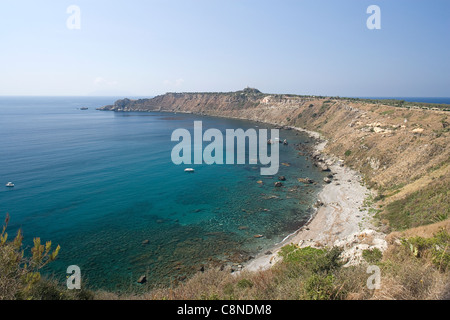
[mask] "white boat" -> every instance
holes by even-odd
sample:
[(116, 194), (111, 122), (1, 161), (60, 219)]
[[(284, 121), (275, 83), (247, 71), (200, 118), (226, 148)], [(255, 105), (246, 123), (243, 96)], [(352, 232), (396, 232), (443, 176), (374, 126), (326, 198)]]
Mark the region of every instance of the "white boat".
[(6, 187), (10, 187), (11, 188), (15, 186), (12, 182), (8, 182), (6, 185)]
[(196, 171), (192, 168), (188, 168), (183, 171), (188, 172), (192, 173)]

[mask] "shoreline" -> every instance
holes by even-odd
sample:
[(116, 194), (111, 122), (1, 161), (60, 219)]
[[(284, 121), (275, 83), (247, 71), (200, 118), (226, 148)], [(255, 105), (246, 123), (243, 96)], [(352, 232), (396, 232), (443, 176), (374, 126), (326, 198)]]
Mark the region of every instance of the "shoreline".
[[(333, 155), (326, 155), (323, 151), (328, 141), (317, 132), (298, 127), (284, 125), (276, 122), (240, 117), (177, 111), (179, 113), (186, 113), (196, 115), (248, 121), (281, 127), (282, 129), (293, 130), (305, 133), (315, 140), (311, 157), (321, 164), (327, 166), (333, 175), (331, 183), (325, 184), (317, 196), (319, 207), (315, 206), (315, 210), (306, 223), (297, 230), (286, 237), (280, 242), (262, 251), (249, 261), (241, 263), (242, 267), (232, 273), (236, 275), (245, 270), (250, 272), (266, 270), (275, 265), (280, 259), (278, 252), (284, 245), (293, 244), (303, 247), (309, 246), (318, 248), (338, 246), (343, 248), (342, 258), (347, 260), (346, 266), (357, 264), (361, 262), (363, 249), (379, 248), (382, 252), (387, 248), (386, 235), (377, 231), (370, 221), (372, 219), (367, 208), (362, 209), (365, 199), (373, 193), (361, 183), (361, 177), (360, 173), (344, 165), (344, 161)], [(145, 112), (174, 113), (174, 111), (153, 110)]]
[(253, 259), (244, 264), (243, 270), (252, 271), (260, 271), (269, 269), (280, 260), (278, 253), (283, 246), (294, 244), (300, 247), (324, 247), (341, 246), (344, 250), (342, 256), (347, 259), (349, 265), (360, 263), (363, 250), (376, 247), (383, 251), (387, 246), (384, 234), (377, 232), (371, 222), (371, 217), (367, 209), (363, 209), (362, 207), (367, 196), (373, 193), (361, 183), (361, 176), (357, 171), (345, 166), (343, 161), (334, 156), (324, 155), (323, 150), (328, 142), (319, 133), (296, 127), (288, 127), (291, 129), (306, 133), (316, 140), (313, 153), (315, 158), (321, 160), (327, 165), (334, 177), (331, 183), (324, 185), (318, 196), (318, 206), (307, 222), (296, 231), (288, 236), (282, 241), (269, 249), (270, 254), (260, 253)]

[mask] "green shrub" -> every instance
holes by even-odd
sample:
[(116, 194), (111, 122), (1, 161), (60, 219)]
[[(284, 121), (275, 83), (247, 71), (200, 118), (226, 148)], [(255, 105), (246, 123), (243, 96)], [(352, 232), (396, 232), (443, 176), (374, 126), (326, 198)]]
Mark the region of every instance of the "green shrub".
[(415, 257), (420, 258), (430, 256), (432, 262), (439, 270), (443, 271), (447, 271), (450, 266), (450, 234), (446, 230), (442, 230), (430, 238), (423, 238), (419, 236), (407, 239), (402, 240), (403, 245), (409, 248), (412, 253)]
[(405, 198), (389, 203), (386, 207), (386, 212), (385, 216), (388, 220), (391, 227), (397, 230), (404, 230), (410, 228), (433, 223), (445, 220), (450, 216), (450, 179), (440, 180), (437, 179), (424, 188), (406, 196)]
[(335, 297), (336, 292), (334, 284), (334, 275), (321, 276), (317, 274), (312, 274), (306, 281), (304, 287), (305, 294), (305, 298), (311, 300), (331, 300)]
[(442, 271), (447, 271), (450, 267), (450, 235), (447, 231), (443, 230), (438, 233), (432, 238), (433, 244), (431, 250), (433, 263)]
[(323, 102), (323, 103), (320, 109), (319, 108), (319, 113), (320, 115), (326, 112), (329, 107), (328, 102), (330, 101), (327, 101)]
[(253, 287), (253, 285), (252, 281), (251, 281), (247, 279), (243, 279), (241, 280), (237, 283), (237, 287), (242, 289), (249, 288)]
[(381, 261), (383, 255), (381, 251), (377, 248), (372, 248), (374, 249), (369, 249), (363, 250), (362, 255), (365, 260), (369, 263), (371, 264), (375, 264)]
[(393, 109), (389, 110), (379, 113), (381, 114), (379, 115), (390, 115), (394, 113), (396, 111)]
[(39, 237), (33, 240), (34, 245), (31, 249), (31, 256), (26, 259), (22, 247), (22, 234), (20, 229), (13, 240), (8, 242), (8, 234), (6, 231), (9, 220), (9, 215), (6, 215), (5, 222), (0, 237), (0, 300), (25, 299), (43, 299), (42, 293), (48, 292), (51, 297), (55, 297), (55, 291), (50, 287), (44, 289), (44, 281), (41, 277), (39, 270), (56, 259), (60, 248), (58, 245), (52, 252), (52, 243), (49, 241), (42, 245)]
[(326, 272), (340, 267), (342, 264), (340, 260), (341, 249), (335, 247), (330, 250), (326, 249), (318, 249), (310, 247), (300, 248), (293, 244), (283, 247), (280, 251), (280, 256), (283, 257), (283, 261), (288, 264), (300, 265), (305, 271), (318, 272)]
[(234, 293), (234, 287), (232, 283), (227, 283), (224, 287), (223, 291), (225, 295), (229, 297), (229, 298), (227, 299), (232, 300)]

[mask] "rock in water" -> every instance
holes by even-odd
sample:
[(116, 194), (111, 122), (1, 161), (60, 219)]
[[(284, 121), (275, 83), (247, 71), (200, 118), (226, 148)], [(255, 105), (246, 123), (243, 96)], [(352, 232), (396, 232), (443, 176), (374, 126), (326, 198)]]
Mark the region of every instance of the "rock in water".
[(147, 280), (145, 275), (142, 275), (138, 280), (137, 282), (140, 284), (142, 284), (146, 283)]
[(315, 204), (314, 203), (314, 207), (318, 208), (324, 205), (324, 204), (321, 200), (317, 200)]
[(314, 183), (314, 180), (313, 180), (309, 178), (298, 178), (298, 180), (299, 182), (311, 184)]
[(281, 187), (284, 185), (280, 182), (275, 182), (275, 187)]
[(332, 171), (330, 169), (325, 163), (321, 162), (317, 162), (315, 165), (322, 171), (325, 172), (327, 172)]
[(332, 182), (332, 180), (330, 178), (326, 177), (323, 179), (325, 183), (329, 183), (328, 184)]

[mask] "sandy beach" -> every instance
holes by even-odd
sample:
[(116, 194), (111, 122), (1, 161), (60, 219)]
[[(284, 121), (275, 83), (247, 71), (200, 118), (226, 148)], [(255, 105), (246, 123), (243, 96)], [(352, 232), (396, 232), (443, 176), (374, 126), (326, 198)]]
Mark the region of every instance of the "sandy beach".
[(279, 260), (278, 253), (279, 249), (288, 244), (295, 244), (301, 247), (311, 246), (316, 247), (331, 246), (340, 246), (344, 248), (343, 256), (347, 256), (352, 263), (359, 260), (363, 249), (372, 247), (385, 248), (384, 234), (377, 232), (373, 226), (367, 209), (362, 208), (364, 201), (371, 193), (361, 182), (361, 176), (355, 171), (343, 165), (343, 161), (335, 157), (326, 156), (322, 153), (328, 141), (323, 141), (318, 133), (296, 128), (292, 128), (306, 133), (319, 140), (315, 147), (314, 154), (322, 159), (334, 176), (331, 183), (325, 185), (319, 194), (318, 199), (320, 204), (308, 223), (303, 226), (293, 234), (270, 250), (270, 254), (261, 254), (249, 262), (244, 268), (249, 271), (255, 271), (267, 269), (274, 265)]

